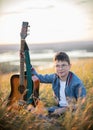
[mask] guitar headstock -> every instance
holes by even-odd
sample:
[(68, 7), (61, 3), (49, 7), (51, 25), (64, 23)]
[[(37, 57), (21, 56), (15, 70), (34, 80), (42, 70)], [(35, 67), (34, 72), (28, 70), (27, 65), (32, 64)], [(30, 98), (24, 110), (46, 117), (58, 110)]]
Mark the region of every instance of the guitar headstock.
[(27, 33), (29, 25), (29, 23), (28, 22), (24, 22), (22, 23), (21, 34), (20, 32), (21, 39), (25, 39), (26, 38), (28, 34)]

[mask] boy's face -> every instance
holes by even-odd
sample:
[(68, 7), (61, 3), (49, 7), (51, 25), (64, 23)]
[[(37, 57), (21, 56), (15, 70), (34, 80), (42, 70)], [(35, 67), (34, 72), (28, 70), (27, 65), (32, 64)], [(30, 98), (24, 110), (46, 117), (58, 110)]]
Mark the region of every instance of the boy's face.
[(67, 61), (60, 61), (56, 60), (55, 63), (55, 70), (57, 74), (60, 78), (62, 80), (66, 80), (67, 77), (70, 69), (71, 65), (69, 65)]

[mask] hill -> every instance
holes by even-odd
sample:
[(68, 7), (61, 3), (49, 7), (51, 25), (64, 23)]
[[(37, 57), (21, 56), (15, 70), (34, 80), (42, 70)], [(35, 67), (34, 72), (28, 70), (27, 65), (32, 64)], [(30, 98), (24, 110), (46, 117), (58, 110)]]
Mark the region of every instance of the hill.
[[(53, 43), (36, 44), (28, 43), (29, 49), (30, 51), (34, 52), (38, 53), (36, 52), (41, 52), (49, 50), (53, 50), (54, 52), (59, 51), (66, 51), (81, 50), (86, 50), (90, 52), (92, 52), (93, 50), (93, 41), (77, 41), (73, 42), (67, 42)], [(5, 45), (0, 45), (0, 53), (6, 52), (9, 51), (19, 51), (20, 49), (20, 43), (18, 44), (19, 43), (15, 44), (7, 44), (9, 45), (5, 44), (7, 45), (3, 44)]]

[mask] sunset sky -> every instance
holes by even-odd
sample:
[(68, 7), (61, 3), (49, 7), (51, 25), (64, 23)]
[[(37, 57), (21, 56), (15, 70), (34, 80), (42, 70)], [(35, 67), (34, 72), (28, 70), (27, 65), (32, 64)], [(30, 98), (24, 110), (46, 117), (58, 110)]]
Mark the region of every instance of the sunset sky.
[(85, 0), (85, 2), (81, 0), (0, 0), (0, 44), (10, 44), (19, 43), (20, 41), (20, 33), (23, 20), (29, 22), (30, 27), (29, 30), (31, 31), (27, 32), (31, 35), (28, 35), (26, 39), (30, 43), (42, 43), (57, 42), (68, 41), (87, 40), (93, 40), (93, 1), (91, 0)]

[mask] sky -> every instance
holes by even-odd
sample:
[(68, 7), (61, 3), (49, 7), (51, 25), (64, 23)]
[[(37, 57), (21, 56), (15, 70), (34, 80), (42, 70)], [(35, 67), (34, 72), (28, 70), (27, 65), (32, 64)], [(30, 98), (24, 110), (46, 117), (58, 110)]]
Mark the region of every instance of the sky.
[(44, 0), (0, 0), (0, 44), (15, 44), (20, 42), (20, 34), (23, 20), (24, 21), (29, 22), (30, 27), (28, 29), (28, 34), (29, 34), (26, 38), (27, 41), (32, 44), (33, 43), (48, 43), (68, 41), (80, 41), (93, 40), (93, 11), (92, 7), (93, 3), (92, 0)]

